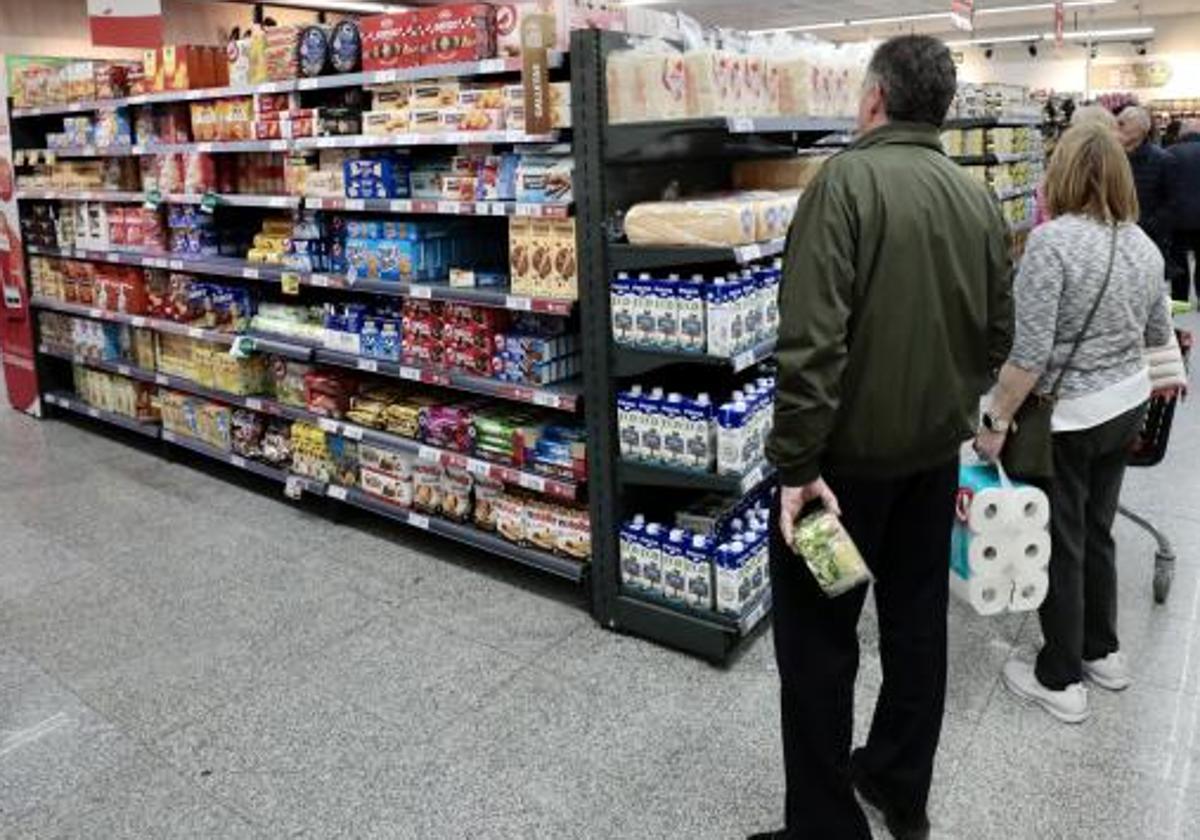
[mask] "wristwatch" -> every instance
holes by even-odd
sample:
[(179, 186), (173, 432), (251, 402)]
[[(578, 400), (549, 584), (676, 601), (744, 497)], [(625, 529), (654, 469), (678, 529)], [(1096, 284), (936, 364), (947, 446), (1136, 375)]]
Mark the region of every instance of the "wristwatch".
[(1009, 432), (1012, 425), (1010, 421), (1002, 420), (995, 416), (989, 411), (985, 411), (982, 416), (982, 421), (984, 428), (991, 432), (995, 433), (1004, 434)]

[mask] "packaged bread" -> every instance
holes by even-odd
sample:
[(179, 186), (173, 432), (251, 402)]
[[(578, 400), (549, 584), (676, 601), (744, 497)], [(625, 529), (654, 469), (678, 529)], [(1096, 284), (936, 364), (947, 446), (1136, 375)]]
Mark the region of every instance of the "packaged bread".
[(741, 59), (735, 54), (724, 50), (710, 49), (689, 50), (684, 56), (687, 116), (696, 118), (718, 116), (728, 116), (737, 113), (740, 101)]
[(719, 247), (743, 245), (756, 241), (756, 206), (754, 200), (741, 197), (731, 197), (662, 202), (650, 202), (634, 205), (625, 216), (625, 231), (630, 243), (637, 245), (685, 245)]
[(795, 55), (769, 59), (767, 68), (769, 97), (773, 100), (771, 109), (781, 116), (802, 116), (815, 113), (815, 101), (820, 77), (814, 65), (803, 56)]
[(687, 115), (687, 82), (683, 54), (663, 42), (651, 42), (635, 49), (613, 52), (607, 60), (606, 71), (609, 101), (609, 121), (614, 123), (682, 118)]

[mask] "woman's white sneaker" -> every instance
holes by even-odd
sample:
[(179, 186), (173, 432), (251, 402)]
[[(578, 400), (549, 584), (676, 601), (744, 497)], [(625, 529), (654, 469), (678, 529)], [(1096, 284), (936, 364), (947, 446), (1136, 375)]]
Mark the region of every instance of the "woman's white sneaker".
[(1004, 684), (1012, 693), (1021, 698), (1037, 704), (1060, 721), (1071, 724), (1083, 723), (1090, 717), (1090, 711), (1086, 686), (1081, 683), (1075, 683), (1062, 690), (1053, 690), (1042, 685), (1036, 676), (1033, 664), (1017, 659), (1011, 659), (1005, 664), (1002, 674)]
[(1125, 659), (1120, 652), (1116, 651), (1101, 659), (1083, 662), (1083, 671), (1085, 678), (1102, 688), (1116, 692), (1122, 691), (1130, 687), (1132, 682)]

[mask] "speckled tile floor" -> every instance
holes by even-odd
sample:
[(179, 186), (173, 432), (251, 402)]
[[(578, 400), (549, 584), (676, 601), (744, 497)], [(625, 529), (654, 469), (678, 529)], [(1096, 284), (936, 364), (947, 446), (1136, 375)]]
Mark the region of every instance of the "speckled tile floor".
[[(68, 422), (38, 422), (4, 409), (0, 415), (0, 836), (7, 838), (488, 838), (735, 838), (776, 825), (783, 793), (770, 636), (760, 637), (725, 670), (599, 629), (586, 617), (577, 590), (449, 545), (360, 518), (343, 524), (191, 465), (172, 462)], [(1009, 697), (998, 683), (998, 669), (1013, 647), (1037, 642), (1037, 621), (1016, 617), (985, 621), (955, 605), (951, 615), (951, 690), (932, 806), (936, 838), (970, 840), (1137, 839), (1184, 840), (1200, 837), (1200, 407), (1193, 400), (1179, 413), (1170, 460), (1158, 469), (1130, 473), (1124, 500), (1162, 525), (1177, 544), (1181, 564), (1169, 604), (1155, 608), (1150, 595), (1152, 541), (1121, 521), (1122, 633), (1139, 681), (1123, 696), (1094, 693), (1096, 715), (1083, 727), (1067, 728)], [(875, 629), (868, 613), (857, 713), (861, 733), (880, 679)]]

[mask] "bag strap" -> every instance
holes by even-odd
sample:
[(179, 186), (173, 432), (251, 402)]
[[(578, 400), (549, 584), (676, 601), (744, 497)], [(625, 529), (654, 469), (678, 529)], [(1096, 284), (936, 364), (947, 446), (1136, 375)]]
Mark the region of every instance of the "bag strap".
[(1064, 379), (1074, 360), (1086, 335), (1090, 328), (1098, 311), (1101, 302), (1111, 282), (1114, 269), (1118, 242), (1119, 228), (1115, 222), (1112, 228), (1112, 239), (1109, 260), (1104, 282), (1094, 301), (1082, 327), (1063, 366), (1058, 375), (1050, 396), (1056, 400), (1060, 392)]

